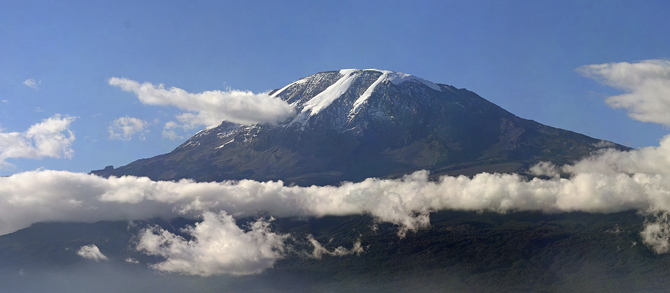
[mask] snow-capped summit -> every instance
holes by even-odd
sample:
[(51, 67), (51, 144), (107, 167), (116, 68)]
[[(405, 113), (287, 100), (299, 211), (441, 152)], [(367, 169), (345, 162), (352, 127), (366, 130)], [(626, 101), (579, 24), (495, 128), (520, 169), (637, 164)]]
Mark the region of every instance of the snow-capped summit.
[[(391, 85), (400, 86), (406, 83), (413, 83), (417, 85), (423, 85), (435, 91), (443, 91), (441, 86), (427, 80), (408, 74), (385, 70), (369, 69), (362, 70), (356, 69), (343, 69), (337, 72), (324, 72), (303, 78), (271, 93), (271, 97), (278, 97), (290, 103), (296, 108), (298, 114), (289, 124), (299, 123), (304, 126), (312, 116), (317, 115), (329, 107), (350, 107), (348, 119), (351, 120), (367, 102), (374, 92), (380, 87)], [(327, 88), (321, 90), (324, 84), (328, 84)], [(299, 100), (294, 99), (298, 95), (302, 95)], [(312, 96), (308, 93), (317, 93)]]
[(560, 165), (583, 157), (598, 149), (601, 141), (575, 133), (546, 126), (520, 118), (491, 103), (470, 91), (443, 84), (439, 84), (408, 74), (376, 69), (344, 69), (337, 71), (322, 72), (302, 78), (270, 93), (272, 97), (284, 100), (296, 109), (296, 115), (277, 125), (262, 124), (247, 126), (224, 122), (219, 126), (201, 131), (170, 153), (147, 159), (139, 160), (121, 168), (95, 171), (99, 175), (132, 175), (147, 176), (155, 180), (168, 180), (191, 178), (200, 181), (215, 181), (235, 179), (278, 180), (302, 185), (319, 184), (337, 184), (342, 181), (358, 181), (370, 177), (396, 177), (421, 169), (429, 170), (434, 174), (472, 174), (480, 172), (523, 172), (536, 162), (550, 160)]

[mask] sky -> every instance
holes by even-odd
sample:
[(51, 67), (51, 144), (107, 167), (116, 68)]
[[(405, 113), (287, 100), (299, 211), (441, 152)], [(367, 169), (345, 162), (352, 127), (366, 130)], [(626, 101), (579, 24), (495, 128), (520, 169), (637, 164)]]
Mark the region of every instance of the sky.
[[(220, 118), (244, 120), (238, 113), (254, 112), (255, 117), (285, 117), (280, 105), (268, 109), (264, 94), (306, 76), (323, 71), (347, 68), (375, 68), (408, 73), (433, 81), (473, 91), (522, 118), (635, 147), (655, 146), (667, 131), (667, 125), (653, 121), (644, 122), (629, 118), (625, 109), (613, 109), (608, 97), (624, 94), (632, 88), (612, 86), (578, 68), (596, 64), (666, 60), (670, 51), (670, 36), (665, 32), (670, 25), (666, 12), (670, 7), (665, 1), (247, 1), (125, 1), (102, 2), (82, 1), (4, 1), (0, 10), (0, 158), (0, 175), (6, 176), (40, 168), (84, 173), (110, 165), (121, 166), (138, 159), (169, 152), (195, 133)], [(210, 101), (199, 107), (177, 102), (192, 97)], [(219, 113), (216, 109), (238, 103), (237, 112)], [(162, 99), (142, 99), (141, 91), (160, 95)]]

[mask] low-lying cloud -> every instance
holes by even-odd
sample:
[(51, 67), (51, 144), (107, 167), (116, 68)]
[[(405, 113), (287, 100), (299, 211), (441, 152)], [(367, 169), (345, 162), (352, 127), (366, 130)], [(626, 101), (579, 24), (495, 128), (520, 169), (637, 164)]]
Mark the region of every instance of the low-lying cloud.
[(5, 161), (11, 158), (21, 158), (38, 159), (46, 157), (63, 158), (70, 158), (74, 155), (74, 151), (71, 146), (75, 139), (75, 135), (69, 128), (70, 124), (77, 118), (69, 116), (62, 116), (57, 114), (29, 127), (29, 129), (23, 132), (2, 132), (0, 128), (0, 168), (10, 164)]
[(218, 125), (225, 120), (230, 122), (242, 124), (275, 123), (281, 122), (294, 115), (294, 109), (287, 103), (278, 98), (273, 98), (267, 93), (256, 94), (249, 91), (230, 90), (226, 91), (207, 91), (199, 93), (190, 93), (182, 89), (174, 87), (167, 89), (161, 84), (156, 86), (148, 82), (141, 83), (125, 78), (111, 77), (108, 82), (111, 86), (116, 86), (127, 92), (133, 92), (143, 104), (151, 105), (172, 106), (187, 112), (179, 114), (176, 118), (178, 122), (167, 124), (163, 135), (168, 137), (175, 132), (171, 129), (179, 127), (187, 129), (204, 126), (213, 126)]
[[(271, 266), (281, 255), (283, 236), (272, 233), (264, 221), (257, 222), (248, 233), (235, 225), (231, 215), (238, 217), (269, 215), (280, 217), (318, 217), (368, 214), (380, 221), (398, 225), (400, 234), (430, 226), (429, 212), (446, 209), (501, 212), (522, 211), (541, 211), (549, 213), (576, 211), (606, 213), (635, 209), (651, 213), (670, 210), (670, 176), (665, 174), (573, 172), (570, 178), (536, 179), (528, 180), (521, 175), (480, 173), (471, 178), (445, 176), (436, 181), (429, 180), (428, 171), (419, 171), (396, 180), (371, 178), (357, 183), (344, 183), (340, 186), (287, 186), (280, 182), (260, 182), (249, 180), (222, 182), (198, 183), (188, 180), (172, 181), (152, 181), (147, 178), (130, 176), (105, 178), (87, 174), (45, 170), (20, 173), (0, 179), (0, 233), (6, 234), (42, 221), (67, 221), (136, 220), (160, 217), (168, 219), (181, 215), (205, 220), (187, 231), (194, 237), (189, 241), (159, 229), (148, 229), (141, 235), (139, 249), (146, 253), (164, 256), (166, 261), (153, 265), (158, 270), (200, 275), (225, 274), (241, 275), (256, 273)], [(222, 258), (204, 257), (214, 253), (215, 248), (228, 255)], [(644, 150), (624, 152), (634, 156)], [(245, 261), (231, 259), (240, 256)], [(232, 245), (221, 245), (223, 241)]]

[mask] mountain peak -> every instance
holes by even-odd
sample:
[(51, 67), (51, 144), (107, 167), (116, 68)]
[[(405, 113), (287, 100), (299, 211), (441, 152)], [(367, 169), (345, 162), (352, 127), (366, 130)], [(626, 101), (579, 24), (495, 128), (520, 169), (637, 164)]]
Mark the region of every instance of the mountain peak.
[(327, 109), (336, 109), (337, 115), (344, 115), (349, 122), (361, 111), (373, 94), (378, 91), (383, 91), (388, 87), (422, 87), (424, 92), (430, 90), (439, 92), (443, 90), (442, 86), (410, 74), (403, 73), (386, 70), (370, 69), (343, 69), (338, 71), (321, 72), (298, 80), (282, 88), (271, 93), (271, 97), (280, 98), (288, 102), (296, 109), (297, 115), (290, 121), (289, 125), (298, 124), (302, 129), (314, 116), (318, 116)]

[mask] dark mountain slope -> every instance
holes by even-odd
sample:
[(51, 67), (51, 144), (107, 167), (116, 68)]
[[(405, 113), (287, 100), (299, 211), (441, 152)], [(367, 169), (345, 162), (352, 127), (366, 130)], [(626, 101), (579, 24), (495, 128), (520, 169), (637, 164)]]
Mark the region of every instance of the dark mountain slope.
[[(58, 223), (43, 223), (0, 237), (0, 292), (29, 292), (28, 288), (35, 292), (90, 292), (101, 286), (115, 288), (105, 292), (281, 292), (582, 292), (666, 292), (670, 283), (667, 279), (670, 255), (656, 255), (642, 244), (639, 233), (646, 218), (634, 212), (605, 214), (569, 213), (549, 215), (536, 212), (519, 212), (507, 214), (448, 211), (431, 213), (431, 228), (408, 234), (402, 239), (397, 236), (397, 228), (387, 224), (379, 224), (373, 229), (374, 219), (367, 216), (328, 217), (313, 219), (277, 219), (272, 224), (272, 231), (294, 235), (284, 259), (279, 260), (274, 267), (259, 275), (236, 277), (222, 276), (204, 277), (157, 273), (146, 266), (161, 260), (134, 251), (132, 239), (140, 228), (153, 223), (175, 232), (185, 225), (194, 222), (181, 219), (168, 222), (159, 220), (128, 222), (102, 222), (90, 224)], [(356, 240), (360, 240), (365, 251), (359, 255), (337, 256), (324, 255), (321, 259), (306, 257), (314, 249), (305, 239), (310, 234), (330, 250), (340, 246), (350, 249)], [(75, 253), (79, 246), (95, 243), (110, 260), (98, 263), (82, 258)], [(125, 262), (129, 257), (138, 260), (138, 264)], [(246, 219), (240, 219), (237, 224), (244, 226)]]
[(295, 117), (277, 125), (259, 125), (245, 126), (224, 122), (219, 126), (201, 131), (170, 153), (136, 161), (116, 169), (109, 168), (92, 172), (102, 176), (119, 176), (126, 175), (147, 176), (155, 180), (173, 180), (191, 178), (197, 181), (218, 181), (234, 179), (277, 180), (303, 185), (337, 184), (342, 181), (359, 181), (369, 177), (395, 177), (422, 169), (430, 170), (433, 175), (460, 174), (470, 175), (481, 172), (524, 172), (530, 166), (540, 161), (551, 161), (557, 164), (568, 163), (586, 156), (603, 146), (626, 148), (569, 131), (549, 127), (514, 115), (470, 91), (428, 81), (406, 74), (376, 70), (342, 70), (320, 73), (303, 78), (281, 89), (273, 91), (272, 95), (292, 104), (297, 113)]

